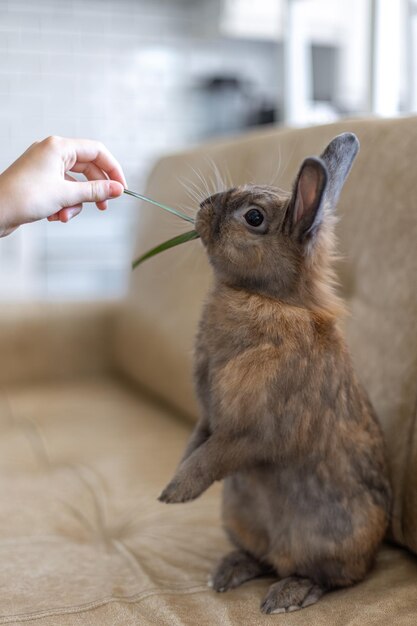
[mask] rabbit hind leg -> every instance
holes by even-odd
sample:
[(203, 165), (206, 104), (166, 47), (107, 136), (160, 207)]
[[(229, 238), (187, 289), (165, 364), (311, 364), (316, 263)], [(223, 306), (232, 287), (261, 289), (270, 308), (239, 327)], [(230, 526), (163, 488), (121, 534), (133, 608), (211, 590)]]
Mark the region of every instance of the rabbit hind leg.
[(270, 586), (268, 592), (261, 605), (261, 610), (263, 613), (270, 614), (290, 612), (309, 606), (317, 602), (326, 591), (310, 579), (291, 576), (285, 578)]
[(273, 569), (242, 550), (236, 550), (226, 555), (218, 564), (209, 580), (209, 586), (218, 592), (223, 592), (237, 587), (247, 581), (260, 576), (272, 573)]

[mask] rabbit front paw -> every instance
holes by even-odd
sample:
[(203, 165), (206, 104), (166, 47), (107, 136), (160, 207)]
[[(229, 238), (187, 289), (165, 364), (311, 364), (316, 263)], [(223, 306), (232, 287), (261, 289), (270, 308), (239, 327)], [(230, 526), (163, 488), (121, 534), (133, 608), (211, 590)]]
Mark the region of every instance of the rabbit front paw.
[(201, 474), (189, 472), (179, 471), (162, 492), (158, 499), (162, 502), (167, 503), (176, 503), (187, 502), (195, 499), (199, 496), (210, 486), (211, 482), (205, 480)]

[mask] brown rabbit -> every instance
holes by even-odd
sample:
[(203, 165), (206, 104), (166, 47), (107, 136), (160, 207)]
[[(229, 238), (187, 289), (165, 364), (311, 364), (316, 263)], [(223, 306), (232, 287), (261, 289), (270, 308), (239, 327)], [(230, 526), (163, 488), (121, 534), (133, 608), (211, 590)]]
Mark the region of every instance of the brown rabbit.
[(332, 289), (333, 210), (360, 144), (353, 134), (345, 133), (333, 139), (320, 158), (307, 158), (302, 164), (291, 196), (271, 187), (245, 186), (211, 196), (202, 203), (195, 223), (214, 270), (215, 282), (203, 312), (196, 344), (195, 373), (201, 416), (174, 477), (159, 498), (166, 503), (183, 502), (199, 497), (215, 480), (224, 479), (223, 524), (236, 548), (219, 563), (209, 584), (217, 591), (226, 591), (267, 572), (275, 574), (280, 581), (272, 584), (260, 608), (265, 614), (292, 611), (315, 603), (328, 589), (348, 586), (363, 579), (371, 566), (389, 521), (390, 495), (382, 432), (367, 396), (357, 379), (337, 321), (344, 309)]

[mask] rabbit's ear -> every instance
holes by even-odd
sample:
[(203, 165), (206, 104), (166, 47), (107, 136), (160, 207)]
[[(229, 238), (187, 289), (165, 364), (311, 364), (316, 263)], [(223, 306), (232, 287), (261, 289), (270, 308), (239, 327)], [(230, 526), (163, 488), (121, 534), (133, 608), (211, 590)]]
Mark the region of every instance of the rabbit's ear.
[(295, 183), (292, 197), (287, 211), (284, 228), (299, 241), (303, 241), (307, 237), (314, 231), (316, 226), (320, 223), (323, 203), (323, 199), (327, 184), (328, 176), (326, 167), (324, 163), (321, 159), (315, 157), (311, 157), (304, 160), (301, 167)]
[(344, 133), (334, 138), (327, 147), (320, 158), (311, 157), (306, 159), (303, 163), (295, 183), (293, 195), (289, 205), (286, 220), (286, 225), (292, 235), (301, 241), (311, 238), (315, 233), (323, 220), (324, 214), (332, 212), (335, 208), (342, 188), (351, 168), (354, 159), (359, 149), (359, 141), (353, 133)]
[(326, 166), (328, 174), (328, 182), (324, 198), (325, 208), (332, 211), (334, 210), (340, 195), (343, 186), (352, 166), (354, 160), (359, 150), (359, 141), (353, 133), (346, 132), (335, 137), (329, 144), (320, 157)]

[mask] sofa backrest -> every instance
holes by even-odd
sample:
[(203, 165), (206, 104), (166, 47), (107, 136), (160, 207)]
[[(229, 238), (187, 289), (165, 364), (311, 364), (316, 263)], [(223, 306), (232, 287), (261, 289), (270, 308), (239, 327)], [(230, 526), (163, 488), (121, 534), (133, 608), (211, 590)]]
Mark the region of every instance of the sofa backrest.
[[(384, 428), (395, 495), (392, 530), (395, 539), (417, 551), (417, 428), (416, 424), (417, 366), (417, 117), (393, 120), (359, 120), (303, 129), (272, 128), (227, 141), (217, 142), (161, 159), (149, 178), (147, 193), (155, 199), (179, 207), (193, 203), (184, 186), (190, 179), (206, 193), (200, 175), (208, 181), (213, 175), (213, 162), (234, 185), (247, 182), (272, 183), (289, 190), (300, 163), (305, 156), (319, 154), (332, 137), (346, 130), (355, 132), (361, 141), (361, 150), (343, 191), (338, 210), (340, 220), (337, 228), (343, 260), (338, 267), (342, 290), (351, 313), (346, 322), (347, 338), (358, 373), (370, 395)], [(191, 363), (194, 337), (202, 303), (211, 280), (211, 273), (200, 242), (195, 241), (165, 253), (147, 262), (132, 274), (130, 292), (120, 319), (116, 340), (117, 360), (122, 370), (136, 381), (190, 417), (195, 418), (197, 409), (192, 387)], [(142, 206), (136, 250), (138, 254), (182, 230), (184, 226), (158, 209)]]

